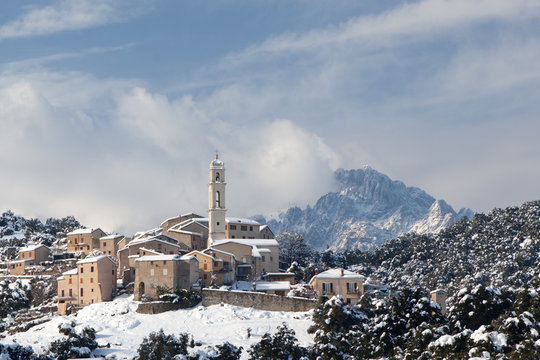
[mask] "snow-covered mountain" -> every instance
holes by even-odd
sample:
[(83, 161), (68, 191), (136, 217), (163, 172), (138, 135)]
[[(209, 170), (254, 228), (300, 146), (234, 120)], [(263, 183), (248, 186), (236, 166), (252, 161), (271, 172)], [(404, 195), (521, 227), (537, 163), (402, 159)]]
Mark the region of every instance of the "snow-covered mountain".
[[(320, 198), (313, 207), (308, 206), (304, 209), (293, 207), (281, 212), (266, 221), (276, 234), (286, 231), (293, 231), (303, 234), (307, 242), (317, 250), (324, 250), (327, 246), (334, 250), (341, 250), (358, 248), (366, 250), (373, 249), (383, 244), (386, 240), (411, 231), (423, 234), (438, 231), (458, 220), (463, 216), (471, 217), (474, 213), (469, 209), (463, 209), (456, 213), (453, 208), (443, 200), (437, 200), (419, 188), (406, 186), (403, 182), (392, 180), (387, 176), (369, 167), (355, 170), (338, 169), (335, 173), (337, 191), (328, 193)], [(258, 220), (265, 221), (265, 219), (258, 217)]]

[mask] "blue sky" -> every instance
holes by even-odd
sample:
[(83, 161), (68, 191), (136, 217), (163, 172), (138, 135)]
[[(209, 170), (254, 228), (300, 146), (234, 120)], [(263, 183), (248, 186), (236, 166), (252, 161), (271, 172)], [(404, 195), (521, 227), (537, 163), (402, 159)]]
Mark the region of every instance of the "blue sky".
[(332, 171), (338, 167), (357, 168), (366, 164), (410, 186), (417, 186), (458, 208), (468, 207), (481, 212), (540, 198), (539, 96), (540, 92), (540, 4), (535, 1), (466, 0), (380, 1), (136, 1), (75, 0), (34, 2), (9, 0), (0, 3), (0, 198), (2, 207), (32, 217), (76, 215), (85, 224), (128, 233), (158, 224), (163, 218), (191, 210), (205, 212), (207, 165), (218, 148), (229, 170), (228, 201), (230, 215), (243, 216), (272, 212), (292, 204), (306, 205), (333, 188)]

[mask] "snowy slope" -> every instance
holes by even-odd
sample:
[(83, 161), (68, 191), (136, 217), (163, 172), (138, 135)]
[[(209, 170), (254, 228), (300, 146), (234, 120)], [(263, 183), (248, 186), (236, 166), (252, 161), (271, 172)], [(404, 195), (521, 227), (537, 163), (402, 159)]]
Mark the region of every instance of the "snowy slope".
[(302, 209), (294, 207), (271, 217), (267, 222), (276, 234), (287, 231), (293, 231), (303, 234), (307, 242), (317, 250), (323, 250), (328, 246), (335, 251), (354, 248), (373, 249), (383, 244), (386, 240), (410, 231), (421, 233), (437, 232), (456, 221), (462, 216), (472, 216), (472, 210), (462, 209), (458, 214), (444, 200), (437, 200), (419, 188), (408, 187), (402, 182), (393, 180), (369, 167), (355, 170), (338, 169), (335, 173), (337, 191), (328, 193), (320, 198), (313, 207)]
[[(101, 347), (110, 344), (109, 348), (99, 348), (94, 351), (94, 355), (122, 359), (130, 359), (136, 356), (138, 347), (146, 335), (162, 328), (166, 334), (178, 334), (184, 332), (192, 334), (195, 341), (201, 342), (202, 346), (222, 344), (227, 341), (235, 345), (249, 348), (252, 343), (259, 341), (266, 332), (274, 333), (283, 322), (296, 331), (296, 335), (301, 345), (313, 344), (313, 338), (306, 332), (311, 323), (311, 313), (273, 312), (225, 305), (208, 307), (200, 306), (191, 309), (172, 311), (153, 315), (139, 314), (135, 312), (137, 304), (132, 301), (132, 296), (121, 296), (113, 301), (91, 305), (82, 309), (75, 315), (54, 317), (51, 321), (32, 328), (26, 332), (16, 334), (3, 339), (3, 343), (15, 342), (24, 346), (31, 345), (37, 353), (43, 353), (51, 342), (62, 337), (58, 331), (58, 324), (75, 321), (77, 328), (91, 325), (96, 331), (96, 340)], [(247, 337), (247, 328), (251, 328), (251, 337)], [(245, 351), (242, 358), (247, 358)]]

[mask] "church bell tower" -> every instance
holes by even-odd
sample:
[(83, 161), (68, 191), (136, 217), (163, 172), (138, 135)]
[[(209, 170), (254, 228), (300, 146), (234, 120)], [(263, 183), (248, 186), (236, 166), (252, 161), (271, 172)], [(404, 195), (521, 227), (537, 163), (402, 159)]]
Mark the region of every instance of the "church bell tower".
[(226, 187), (224, 162), (220, 160), (216, 152), (215, 159), (210, 163), (209, 170), (209, 205), (208, 209), (209, 225), (209, 238), (213, 240), (221, 240), (226, 238), (226, 232), (225, 227), (226, 223), (225, 188)]

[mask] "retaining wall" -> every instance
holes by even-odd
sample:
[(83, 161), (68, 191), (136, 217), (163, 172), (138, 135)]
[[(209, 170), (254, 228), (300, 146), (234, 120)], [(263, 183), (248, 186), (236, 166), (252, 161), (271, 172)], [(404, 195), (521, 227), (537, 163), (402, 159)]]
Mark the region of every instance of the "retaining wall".
[(225, 291), (209, 289), (202, 289), (202, 305), (207, 306), (216, 305), (224, 303), (236, 306), (246, 307), (250, 307), (262, 310), (273, 311), (302, 312), (309, 311), (317, 306), (317, 300), (294, 297), (288, 297), (261, 293), (257, 292), (237, 291)]
[(137, 308), (136, 312), (143, 314), (157, 314), (168, 311), (176, 310), (184, 308), (187, 308), (187, 306), (183, 304), (167, 302), (148, 302), (146, 303), (140, 303)]

